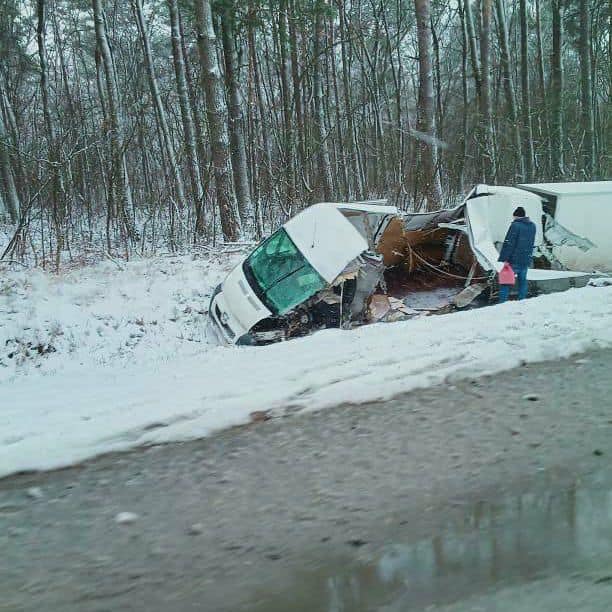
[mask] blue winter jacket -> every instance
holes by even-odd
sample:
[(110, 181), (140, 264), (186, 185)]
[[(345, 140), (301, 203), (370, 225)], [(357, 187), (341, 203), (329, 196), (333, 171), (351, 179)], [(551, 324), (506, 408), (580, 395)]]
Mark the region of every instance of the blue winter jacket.
[(508, 261), (513, 268), (518, 269), (529, 268), (532, 264), (533, 252), (536, 234), (536, 225), (527, 217), (521, 217), (514, 220), (511, 224), (504, 241), (499, 257), (498, 261), (503, 262)]

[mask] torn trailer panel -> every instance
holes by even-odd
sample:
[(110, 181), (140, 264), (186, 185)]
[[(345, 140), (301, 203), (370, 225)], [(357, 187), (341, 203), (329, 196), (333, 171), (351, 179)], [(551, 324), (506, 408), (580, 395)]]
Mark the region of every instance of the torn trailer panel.
[[(533, 295), (556, 292), (576, 287), (586, 286), (594, 273), (569, 269), (561, 264), (555, 256), (560, 240), (567, 241), (572, 235), (577, 242), (581, 238), (566, 231), (560, 224), (547, 222), (544, 202), (537, 194), (511, 187), (478, 185), (468, 195), (464, 203), (466, 223), (468, 227), (467, 234), (475, 256), (484, 269), (494, 273), (499, 271), (502, 265), (497, 259), (514, 209), (518, 206), (523, 206), (527, 214), (536, 224), (537, 231), (535, 243), (533, 267), (528, 271), (529, 293)], [(588, 244), (588, 239), (580, 245)], [(496, 283), (493, 278), (493, 291)]]

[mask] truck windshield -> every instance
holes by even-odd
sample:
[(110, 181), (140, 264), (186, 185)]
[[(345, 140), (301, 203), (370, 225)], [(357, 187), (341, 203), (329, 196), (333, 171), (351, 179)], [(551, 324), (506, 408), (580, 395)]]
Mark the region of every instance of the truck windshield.
[(247, 278), (258, 296), (274, 314), (282, 315), (307, 299), (326, 286), (326, 282), (309, 263), (295, 245), (285, 230), (281, 228), (258, 247), (243, 264), (243, 269)]

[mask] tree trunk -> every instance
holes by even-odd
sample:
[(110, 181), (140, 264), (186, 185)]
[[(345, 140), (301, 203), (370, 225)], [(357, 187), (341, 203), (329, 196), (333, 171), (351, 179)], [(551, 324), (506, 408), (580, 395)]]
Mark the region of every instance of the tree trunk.
[(229, 141), (227, 121), (227, 111), (216, 47), (216, 38), (213, 26), (212, 12), (210, 0), (195, 0), (198, 49), (200, 60), (202, 85), (205, 93), (211, 152), (214, 169), (216, 197), (218, 205), (223, 236), (228, 241), (239, 240), (241, 230), (234, 192), (232, 188), (231, 165), (229, 153)]
[[(538, 88), (537, 100), (538, 104), (537, 124), (538, 130), (537, 132), (540, 143), (550, 139), (550, 132), (549, 115), (547, 111), (546, 86), (544, 66), (544, 58), (542, 36), (541, 4), (540, 0), (536, 0), (535, 6), (536, 16), (535, 24), (536, 28)], [(543, 151), (542, 159), (546, 159), (546, 164), (541, 164), (541, 169), (540, 174), (550, 174), (550, 170), (551, 161), (548, 147)]]
[(326, 0), (317, 0), (315, 19), (314, 46), (313, 75), (313, 90), (315, 110), (315, 129), (317, 141), (319, 166), (319, 183), (320, 193), (325, 200), (332, 200), (332, 177), (327, 135), (325, 124), (322, 85), (322, 55), (325, 44), (324, 16), (328, 8)]
[(486, 183), (494, 181), (496, 176), (496, 168), (492, 113), (490, 77), (490, 46), (491, 0), (483, 0), (481, 10), (481, 35), (480, 39), (481, 61), (481, 82), (480, 113), (482, 124), (483, 164), (483, 178)]
[(129, 240), (138, 240), (138, 235), (129, 214), (132, 208), (132, 195), (125, 157), (123, 123), (119, 103), (118, 84), (111, 50), (107, 34), (105, 20), (101, 0), (92, 0), (97, 49), (101, 57), (106, 85), (111, 156), (110, 186), (109, 193), (109, 213), (116, 207)]
[(349, 185), (355, 185), (352, 192), (349, 186), (349, 197), (354, 192), (358, 197), (362, 197), (363, 191), (363, 186), (357, 156), (357, 143), (355, 134), (354, 117), (354, 112), (352, 107), (351, 98), (352, 93), (348, 55), (347, 43), (348, 37), (344, 4), (341, 0), (337, 0), (338, 4), (341, 45), (342, 78), (344, 105), (344, 111), (346, 118), (346, 138), (348, 154), (349, 175)]
[(296, 123), (298, 158), (298, 174), (300, 174), (304, 165), (305, 159), (305, 143), (304, 112), (302, 103), (301, 86), (301, 80), (299, 71), (298, 52), (298, 30), (295, 23), (297, 18), (298, 10), (293, 1), (288, 18), (288, 24), (290, 51), (293, 92), (293, 97), (292, 102), (295, 107), (296, 115)]
[(288, 41), (287, 0), (280, 0), (278, 20), (278, 39), (280, 59), (280, 79), (282, 100), (284, 145), (283, 150), (285, 173), (287, 204), (291, 210), (296, 201), (295, 143), (292, 116), (292, 99), (290, 81), (290, 53)]
[(52, 173), (50, 196), (52, 211), (52, 216), (56, 239), (56, 256), (55, 267), (59, 269), (61, 253), (63, 249), (64, 239), (63, 231), (64, 217), (64, 207), (63, 198), (64, 190), (61, 172), (61, 161), (58, 153), (60, 144), (56, 142), (55, 128), (49, 105), (49, 97), (46, 50), (45, 40), (46, 36), (46, 12), (44, 0), (37, 0), (37, 38), (40, 67), (40, 77), (41, 95), (47, 142), (47, 153)]
[[(344, 144), (344, 140), (342, 131), (341, 104), (339, 92), (336, 62), (334, 57), (331, 62), (332, 75), (331, 75), (334, 98), (336, 143), (338, 147), (338, 154), (336, 157), (336, 164), (337, 172), (340, 176), (338, 183), (342, 185), (342, 191), (346, 200), (350, 200), (350, 193), (347, 158)], [(335, 49), (335, 25), (332, 21), (330, 24), (330, 47)]]
[[(185, 193), (182, 175), (176, 157), (173, 140), (170, 132), (155, 73), (148, 34), (142, 8), (142, 0), (132, 0), (139, 32), (142, 44), (149, 85), (158, 123), (162, 136), (162, 140), (169, 163), (174, 181), (179, 208), (183, 208), (185, 204)], [(171, 233), (170, 238), (171, 244), (174, 248), (175, 236)], [(173, 204), (171, 204), (170, 214), (172, 219), (175, 213)]]
[(459, 167), (457, 181), (457, 191), (463, 193), (465, 189), (465, 169), (467, 156), (469, 132), (468, 131), (468, 46), (469, 46), (467, 29), (465, 17), (465, 10), (461, 4), (459, 10), (462, 32), (462, 100), (463, 104), (462, 117), (461, 156), (459, 162)]
[[(0, 223), (6, 223), (8, 220), (12, 223), (17, 223), (13, 219), (12, 215), (9, 213), (8, 206), (5, 202), (2, 181), (2, 175), (3, 167), (0, 166)], [(3, 162), (2, 157), (0, 157), (0, 164), (4, 163)], [(0, 152), (0, 156), (2, 155)]]
[[(195, 133), (195, 138), (197, 155), (198, 167), (201, 180), (203, 193), (202, 200), (196, 213), (196, 236), (203, 236), (207, 228), (204, 224), (205, 208), (204, 208), (208, 184), (210, 183), (211, 166), (209, 162), (210, 155), (208, 145), (204, 133), (204, 123), (197, 94), (200, 88), (196, 86), (189, 62), (189, 55), (185, 40), (182, 16), (179, 10), (178, 16), (181, 47), (182, 55), (185, 66), (185, 72), (186, 82)], [(200, 70), (196, 68), (198, 76), (200, 74)]]
[(256, 40), (253, 23), (255, 16), (255, 10), (252, 5), (249, 9), (248, 34), (247, 32), (252, 72), (252, 76), (254, 93), (258, 114), (255, 118), (257, 124), (259, 125), (262, 145), (263, 163), (264, 168), (260, 175), (264, 178), (261, 191), (269, 195), (272, 189), (272, 157), (268, 125), (268, 118), (265, 111), (262, 89), (259, 61), (257, 54)]
[(242, 224), (246, 223), (248, 217), (252, 214), (252, 210), (244, 132), (244, 124), (239, 84), (237, 70), (236, 54), (234, 46), (234, 8), (228, 3), (224, 9), (222, 21), (222, 36), (225, 64), (225, 73), (229, 104), (228, 108), (229, 116), (229, 127), (233, 176), (238, 210)]
[(464, 7), (465, 19), (469, 43), (470, 55), (477, 97), (480, 98), (481, 92), (481, 70), (477, 47), (476, 37), (472, 9), (471, 0), (464, 0)]
[(19, 198), (14, 180), (9, 153), (5, 143), (8, 142), (8, 136), (6, 132), (3, 118), (0, 112), (0, 185), (4, 184), (4, 190), (0, 189), (0, 195), (3, 195), (2, 200), (3, 205), (0, 209), (0, 218), (5, 214), (2, 208), (6, 211), (12, 224), (18, 223), (21, 208)]
[(552, 169), (551, 167), (552, 178), (556, 180), (565, 175), (564, 160), (563, 115), (562, 109), (563, 91), (563, 68), (562, 57), (563, 35), (563, 0), (552, 0), (552, 48), (551, 61), (550, 98), (551, 126), (550, 142)]
[(417, 149), (417, 163), (422, 176), (417, 177), (417, 181), (421, 184), (420, 193), (426, 200), (426, 207), (428, 211), (435, 210), (441, 207), (442, 196), (437, 156), (437, 147), (435, 139), (435, 116), (431, 50), (432, 44), (430, 0), (415, 0), (415, 5), (419, 58), (419, 88), (417, 114), (417, 126), (419, 142)]
[[(396, 69), (394, 58), (394, 53), (399, 53), (402, 34), (401, 32), (400, 23), (398, 23), (396, 36), (393, 42), (388, 24), (387, 12), (383, 11), (382, 16), (383, 24), (385, 28), (385, 33), (387, 53), (387, 58), (392, 78), (392, 93), (388, 97), (387, 111), (391, 116), (391, 111), (390, 107), (393, 101), (395, 106), (394, 121), (389, 115), (389, 124), (392, 125), (395, 121), (396, 136), (394, 156), (394, 182), (400, 187), (403, 179), (404, 171), (403, 149), (404, 147), (404, 134), (402, 112), (402, 97), (401, 86), (402, 64), (401, 57), (398, 57), (398, 65)], [(392, 46), (395, 41), (395, 50)]]
[(193, 111), (190, 100), (186, 73), (185, 60), (183, 55), (178, 0), (167, 0), (170, 18), (173, 59), (181, 117), (192, 193), (194, 201), (195, 223), (195, 231), (197, 236), (202, 236), (204, 229), (204, 222), (202, 213), (204, 193), (197, 152), (196, 139), (196, 133), (193, 116)]
[(513, 142), (515, 149), (514, 159), (518, 167), (517, 171), (521, 178), (524, 178), (524, 168), (521, 147), (520, 129), (518, 122), (518, 115), (515, 92), (512, 77), (508, 38), (507, 22), (504, 7), (504, 0), (496, 0), (496, 9), (499, 37), (501, 56), (501, 62), (502, 76), (506, 100), (509, 110)]
[(544, 61), (542, 37), (541, 14), (541, 4), (540, 0), (536, 0), (535, 4), (536, 16), (537, 51), (537, 67), (539, 86), (539, 93), (543, 104), (545, 101), (545, 82)]
[(520, 5), (521, 54), (522, 108), (523, 142), (525, 153), (525, 167), (526, 179), (528, 182), (533, 180), (534, 176), (534, 149), (532, 125), (531, 110), (531, 102), (529, 72), (528, 39), (527, 7), (526, 0), (520, 0)]
[(591, 82), (591, 44), (589, 0), (580, 0), (580, 62), (581, 84), (581, 116), (584, 139), (582, 150), (582, 170), (584, 179), (588, 180), (592, 178), (595, 167), (594, 124)]
[(0, 79), (0, 112), (4, 112), (5, 130), (12, 146), (14, 161), (14, 177), (19, 201), (27, 201), (29, 196), (28, 182), (25, 177), (25, 171), (23, 163), (19, 138), (19, 132), (13, 106), (5, 90), (4, 85)]

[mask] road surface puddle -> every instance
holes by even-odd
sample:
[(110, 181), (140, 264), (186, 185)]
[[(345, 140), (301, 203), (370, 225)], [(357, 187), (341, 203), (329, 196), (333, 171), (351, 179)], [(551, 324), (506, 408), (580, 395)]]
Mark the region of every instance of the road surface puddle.
[[(335, 612), (433, 610), (477, 596), (515, 587), (562, 576), (589, 581), (589, 585), (612, 585), (612, 477), (602, 473), (591, 477), (586, 481), (554, 489), (543, 487), (522, 494), (494, 500), (452, 505), (444, 509), (431, 510), (445, 519), (432, 535), (420, 539), (398, 532), (396, 541), (376, 551), (358, 541), (346, 545), (351, 551), (344, 559), (309, 563), (309, 569), (294, 575), (291, 584), (267, 585), (254, 595), (247, 609), (259, 612), (316, 611)], [(464, 610), (490, 610), (490, 607), (470, 606)], [(534, 610), (543, 609), (534, 602)]]

